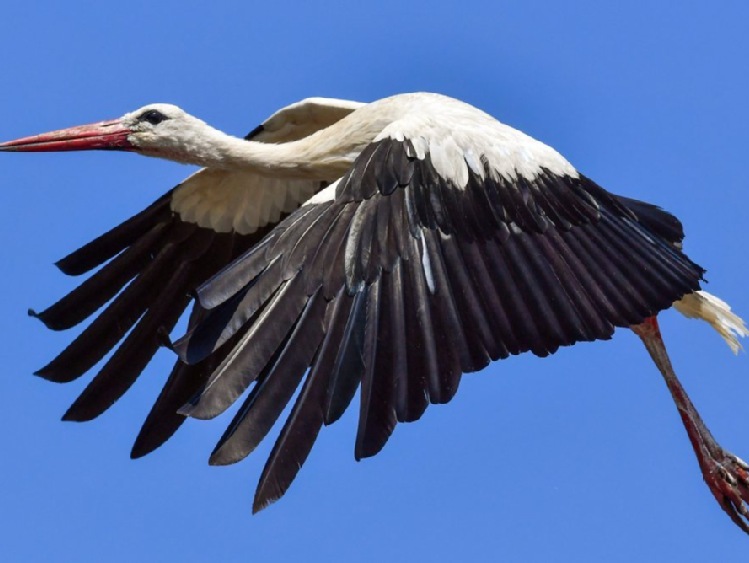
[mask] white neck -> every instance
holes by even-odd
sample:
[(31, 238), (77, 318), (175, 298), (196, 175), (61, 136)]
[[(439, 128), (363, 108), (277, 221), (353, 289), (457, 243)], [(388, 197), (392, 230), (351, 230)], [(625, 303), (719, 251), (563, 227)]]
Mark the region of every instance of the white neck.
[(318, 139), (313, 136), (292, 142), (280, 144), (271, 144), (244, 140), (226, 136), (223, 145), (224, 153), (220, 159), (212, 164), (232, 169), (251, 169), (257, 173), (268, 176), (318, 179), (325, 180), (336, 179), (344, 174), (350, 167), (356, 154), (362, 150), (363, 146), (348, 147), (343, 143), (334, 143), (335, 139)]
[(264, 176), (291, 178), (305, 178), (332, 181), (342, 176), (350, 167), (354, 159), (376, 134), (335, 125), (300, 140), (281, 144), (274, 144), (249, 141), (230, 136), (207, 125), (190, 138), (173, 148), (160, 148), (143, 150), (144, 154), (161, 157), (211, 168), (231, 170), (248, 170)]

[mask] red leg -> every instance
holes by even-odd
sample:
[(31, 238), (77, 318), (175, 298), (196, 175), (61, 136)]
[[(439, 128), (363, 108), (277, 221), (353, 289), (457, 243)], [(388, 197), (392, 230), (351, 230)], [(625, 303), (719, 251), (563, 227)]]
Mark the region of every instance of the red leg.
[(656, 318), (652, 317), (641, 324), (630, 327), (642, 340), (664, 378), (678, 410), (699, 463), (705, 481), (713, 495), (726, 513), (742, 530), (749, 534), (749, 467), (744, 461), (723, 449), (713, 437), (676, 376), (667, 353)]

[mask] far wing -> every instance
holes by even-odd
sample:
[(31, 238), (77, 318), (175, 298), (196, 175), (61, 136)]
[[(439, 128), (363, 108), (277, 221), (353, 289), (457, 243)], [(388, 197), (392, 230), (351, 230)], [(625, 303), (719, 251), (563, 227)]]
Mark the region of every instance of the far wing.
[(279, 110), (245, 136), (245, 139), (271, 143), (277, 143), (288, 142), (301, 139), (321, 129), (326, 128), (364, 105), (360, 102), (332, 98), (312, 97), (294, 103)]

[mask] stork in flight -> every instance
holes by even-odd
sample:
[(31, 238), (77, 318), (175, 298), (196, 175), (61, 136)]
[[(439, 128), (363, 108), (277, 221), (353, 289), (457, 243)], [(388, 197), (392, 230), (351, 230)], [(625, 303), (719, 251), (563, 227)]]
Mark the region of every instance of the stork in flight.
[(447, 403), (455, 394), (462, 374), (483, 369), (491, 361), (530, 351), (541, 357), (576, 342), (611, 338), (616, 327), (629, 327), (642, 339), (672, 394), (709, 489), (733, 522), (749, 533), (749, 466), (716, 443), (672, 370), (655, 316), (673, 304), (683, 314), (710, 322), (736, 352), (748, 329), (723, 301), (699, 289), (704, 270), (681, 252), (682, 226), (676, 218), (656, 206), (609, 193), (584, 176), (554, 150), (465, 103), (436, 94), (401, 94), (368, 104), (321, 98), (307, 99), (278, 111), (243, 139), (227, 136), (171, 104), (152, 104), (116, 119), (1, 143), (0, 150), (33, 152), (108, 149), (134, 152), (204, 167), (143, 211), (57, 262), (65, 274), (80, 275), (101, 267), (74, 290), (43, 312), (30, 312), (51, 329), (62, 330), (94, 317), (88, 327), (37, 375), (63, 383), (81, 376), (115, 350), (63, 418), (78, 421), (94, 419), (128, 391), (196, 294), (187, 334), (171, 346), (180, 356), (135, 441), (131, 457), (142, 457), (165, 442), (188, 416), (207, 420), (220, 414), (252, 387), (209, 459), (212, 464), (231, 464), (247, 456), (267, 434), (303, 380), (302, 387), (262, 473), (253, 505), (255, 512), (283, 495), (307, 457), (321, 427), (338, 420), (360, 387), (360, 406), (355, 458), (371, 457), (382, 448), (398, 422), (418, 420), (429, 403)]

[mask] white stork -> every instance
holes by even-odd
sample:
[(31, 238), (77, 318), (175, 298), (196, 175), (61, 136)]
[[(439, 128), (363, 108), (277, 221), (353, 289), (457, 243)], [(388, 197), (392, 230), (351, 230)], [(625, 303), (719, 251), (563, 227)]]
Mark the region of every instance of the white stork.
[(134, 383), (196, 293), (188, 334), (173, 345), (180, 357), (135, 441), (131, 456), (144, 456), (169, 439), (186, 417), (214, 418), (254, 385), (209, 459), (212, 464), (229, 464), (248, 456), (269, 431), (303, 379), (304, 384), (263, 471), (253, 504), (256, 512), (285, 493), (306, 458), (322, 425), (337, 421), (361, 386), (356, 459), (374, 455), (385, 445), (397, 422), (418, 420), (429, 403), (447, 403), (455, 393), (462, 374), (483, 369), (490, 361), (529, 351), (542, 357), (575, 342), (611, 338), (616, 327), (630, 327), (640, 336), (667, 383), (712, 494), (736, 524), (749, 533), (749, 466), (716, 443), (672, 370), (655, 316), (673, 304), (683, 314), (708, 321), (736, 352), (747, 328), (725, 303), (698, 288), (704, 271), (681, 252), (682, 226), (675, 217), (653, 205), (611, 194), (581, 174), (554, 150), (465, 103), (436, 94), (399, 94), (368, 104), (319, 98), (309, 99), (280, 110), (244, 139), (227, 136), (171, 104), (152, 104), (113, 120), (43, 134), (0, 144), (0, 150), (33, 152), (102, 149), (130, 151), (204, 167), (143, 211), (58, 262), (64, 274), (80, 275), (104, 265), (67, 296), (36, 316), (54, 330), (67, 329), (95, 315), (93, 322), (37, 375), (55, 381), (71, 381), (94, 367), (110, 350), (117, 349), (63, 417), (69, 420), (91, 420), (112, 405)]

